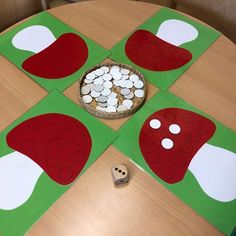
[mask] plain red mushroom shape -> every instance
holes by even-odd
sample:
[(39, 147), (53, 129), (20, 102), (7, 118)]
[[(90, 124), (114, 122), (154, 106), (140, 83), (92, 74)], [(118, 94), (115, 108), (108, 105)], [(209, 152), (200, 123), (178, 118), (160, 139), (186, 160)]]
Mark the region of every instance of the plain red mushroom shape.
[(41, 51), (25, 60), (22, 65), (23, 69), (32, 74), (42, 78), (51, 79), (58, 79), (66, 77), (74, 73), (78, 70), (84, 65), (87, 60), (88, 56), (88, 48), (86, 43), (83, 38), (76, 34), (72, 33), (63, 34), (55, 41), (50, 45)]
[(166, 108), (153, 113), (144, 123), (141, 129), (139, 137), (139, 143), (141, 151), (146, 162), (155, 174), (167, 183), (172, 184), (177, 183), (183, 179), (188, 169), (193, 174), (201, 188), (207, 195), (215, 200), (223, 202), (228, 202), (236, 199), (236, 154), (221, 147), (217, 147), (206, 142), (215, 134), (216, 127), (213, 121), (197, 113), (187, 110), (179, 108)]
[(15, 209), (25, 203), (30, 197), (42, 173), (46, 173), (53, 182), (62, 185), (67, 185), (72, 183), (82, 171), (89, 158), (92, 146), (92, 140), (88, 130), (84, 124), (78, 120), (65, 114), (50, 113), (33, 117), (19, 124), (7, 134), (6, 139), (8, 146), (15, 151), (0, 158), (0, 170), (2, 181), (0, 181), (0, 209), (7, 210)]
[(29, 157), (30, 158), (45, 171), (50, 178), (59, 184), (66, 185), (73, 182), (82, 170), (89, 157), (92, 146), (92, 141), (88, 130), (84, 124), (78, 120), (70, 116), (62, 114), (52, 113), (37, 116), (29, 119), (21, 123), (8, 133), (6, 138), (8, 146), (17, 151)]
[(189, 62), (192, 58), (192, 54), (187, 50), (169, 43), (159, 38), (152, 33), (146, 30), (141, 29), (134, 32), (128, 39), (125, 46), (125, 51), (127, 56), (132, 62), (141, 67), (148, 70), (155, 71), (165, 71), (177, 69), (183, 66)]

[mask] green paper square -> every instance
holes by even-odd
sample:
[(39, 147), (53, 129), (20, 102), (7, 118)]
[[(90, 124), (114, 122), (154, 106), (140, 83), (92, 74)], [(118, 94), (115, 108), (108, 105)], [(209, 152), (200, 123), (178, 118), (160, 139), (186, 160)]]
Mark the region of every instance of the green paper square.
[(236, 133), (198, 110), (174, 95), (168, 92), (160, 91), (152, 98), (119, 130), (119, 136), (113, 144), (116, 147), (131, 159), (165, 187), (177, 196), (184, 202), (205, 218), (223, 232), (229, 236), (236, 224), (235, 220), (236, 218), (236, 200), (228, 202), (223, 202), (217, 201), (209, 197), (201, 188), (192, 173), (188, 170), (183, 180), (175, 184), (168, 184), (157, 176), (149, 167), (144, 159), (139, 146), (139, 134), (142, 126), (145, 121), (150, 115), (159, 110), (170, 107), (182, 108), (188, 110), (204, 115), (213, 121), (216, 125), (216, 131), (213, 137), (208, 142), (208, 143), (218, 147), (224, 148), (232, 152), (236, 153)]
[[(66, 114), (79, 120), (87, 127), (92, 139), (92, 149), (89, 158), (80, 175), (81, 175), (88, 169), (113, 141), (117, 136), (116, 132), (106, 126), (63, 95), (56, 91), (54, 91), (29, 110), (24, 115), (14, 122), (0, 134), (0, 160), (5, 155), (14, 151), (10, 148), (9, 148), (6, 142), (6, 136), (10, 130), (11, 130), (21, 122), (37, 115), (49, 113), (57, 113)], [(55, 183), (44, 171), (39, 178), (31, 197), (24, 204), (13, 210), (4, 210), (0, 209), (0, 235), (7, 236), (23, 235), (44, 213), (62, 194), (72, 186), (74, 182), (69, 185), (62, 185)]]
[[(112, 48), (112, 55), (110, 56), (113, 60), (131, 65), (141, 72), (142, 72), (146, 79), (151, 83), (162, 90), (167, 90), (181, 75), (183, 73), (197, 60), (220, 35), (220, 32), (217, 31), (205, 26), (190, 19), (174, 11), (167, 8), (163, 8), (155, 14), (144, 23), (135, 30), (128, 35), (118, 43)], [(132, 33), (138, 29), (144, 29), (153, 33), (156, 34), (159, 27), (162, 22), (170, 19), (176, 19), (184, 21), (194, 26), (198, 30), (199, 34), (197, 38), (193, 41), (181, 45), (182, 48), (189, 50), (192, 54), (192, 60), (184, 66), (174, 70), (160, 72), (152, 71), (142, 68), (135, 64), (126, 56), (125, 51), (125, 45), (127, 40)]]
[[(69, 86), (79, 79), (85, 71), (99, 63), (109, 56), (110, 52), (103, 48), (93, 41), (70, 27), (46, 12), (42, 12), (23, 23), (17, 26), (8, 32), (5, 33), (0, 36), (0, 53), (8, 59), (31, 78), (40, 85), (48, 91), (52, 91), (54, 89), (61, 91), (65, 90)], [(18, 49), (13, 46), (12, 42), (12, 38), (20, 31), (27, 27), (31, 26), (34, 25), (42, 25), (48, 27), (52, 31), (53, 35), (57, 38), (63, 34), (71, 32), (77, 34), (83, 38), (86, 43), (88, 47), (89, 54), (87, 60), (83, 66), (77, 71), (71, 75), (60, 79), (45, 79), (34, 75), (29, 73), (22, 68), (22, 63), (28, 58), (34, 54), (33, 52)]]

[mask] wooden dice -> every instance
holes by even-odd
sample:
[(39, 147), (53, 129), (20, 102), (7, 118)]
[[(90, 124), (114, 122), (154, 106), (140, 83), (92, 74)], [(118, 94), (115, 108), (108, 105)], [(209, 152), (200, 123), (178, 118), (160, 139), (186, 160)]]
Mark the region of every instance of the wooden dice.
[(127, 167), (123, 164), (118, 164), (114, 166), (113, 166), (111, 170), (112, 174), (112, 176), (113, 180), (116, 185), (122, 184), (128, 182), (129, 179)]

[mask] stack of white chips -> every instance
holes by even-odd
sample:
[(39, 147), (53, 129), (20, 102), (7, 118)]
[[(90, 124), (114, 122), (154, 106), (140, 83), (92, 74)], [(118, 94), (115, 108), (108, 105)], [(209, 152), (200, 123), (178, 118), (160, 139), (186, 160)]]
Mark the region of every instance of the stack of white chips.
[(107, 66), (103, 66), (87, 74), (81, 87), (81, 92), (83, 101), (88, 104), (92, 103), (94, 100), (96, 103), (96, 109), (100, 111), (107, 112), (121, 112), (130, 109), (134, 106), (133, 99), (139, 100), (143, 99), (144, 95), (144, 83), (138, 76), (128, 69), (115, 65), (110, 68)]

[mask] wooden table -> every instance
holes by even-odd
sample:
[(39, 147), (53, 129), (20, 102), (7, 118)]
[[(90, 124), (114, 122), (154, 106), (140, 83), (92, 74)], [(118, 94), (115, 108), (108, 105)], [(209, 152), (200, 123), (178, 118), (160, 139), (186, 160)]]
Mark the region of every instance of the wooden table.
[[(72, 235), (85, 236), (108, 236), (133, 235), (137, 236), (166, 235), (207, 235), (211, 236), (222, 235), (219, 231), (187, 206), (155, 180), (132, 164), (123, 154), (111, 146), (86, 172), (83, 176), (79, 178), (75, 185), (57, 201), (27, 234), (32, 236), (43, 235), (68, 236)], [(236, 45), (222, 35), (177, 81), (171, 88), (170, 91), (218, 120), (236, 131)], [(101, 0), (83, 2), (49, 10), (53, 15), (103, 46), (108, 49), (110, 48), (132, 30), (143, 22), (160, 9), (160, 6), (134, 1)], [(19, 117), (47, 94), (44, 90), (0, 55), (0, 130), (2, 130)], [(110, 172), (111, 166), (120, 162), (124, 163), (129, 167), (131, 179), (128, 185), (114, 187)], [(116, 130), (130, 117), (111, 121), (101, 121)], [(77, 103), (76, 83), (63, 93)], [(153, 96), (157, 89), (149, 85), (148, 99)]]

